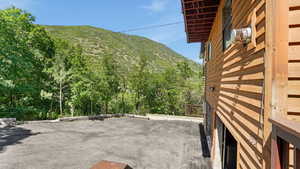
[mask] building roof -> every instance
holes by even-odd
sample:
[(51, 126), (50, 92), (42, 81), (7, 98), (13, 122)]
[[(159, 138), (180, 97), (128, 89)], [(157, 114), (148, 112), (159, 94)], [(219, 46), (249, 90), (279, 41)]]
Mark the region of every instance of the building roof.
[(187, 39), (188, 43), (199, 42), (205, 42), (207, 41), (217, 12), (220, 1), (221, 0), (181, 0), (182, 4), (182, 8), (185, 22), (185, 26), (187, 37)]

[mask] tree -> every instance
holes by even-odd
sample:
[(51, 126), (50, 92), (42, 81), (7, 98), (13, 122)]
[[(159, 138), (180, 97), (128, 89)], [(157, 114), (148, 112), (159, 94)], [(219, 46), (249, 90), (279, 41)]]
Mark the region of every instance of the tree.
[(1, 99), (0, 108), (4, 111), (10, 112), (10, 116), (21, 118), (26, 118), (30, 119), (36, 116), (37, 111), (42, 111), (40, 94), (45, 84), (44, 84), (47, 79), (47, 75), (43, 71), (44, 68), (48, 66), (48, 62), (54, 53), (52, 40), (41, 26), (33, 25), (34, 17), (30, 14), (20, 9), (14, 7), (4, 10), (0, 10), (0, 86), (1, 90), (0, 91)]
[(122, 112), (124, 115), (124, 113), (128, 113), (128, 106), (125, 100), (126, 98), (125, 99), (126, 93), (127, 93), (129, 88), (128, 83), (128, 79), (126, 75), (126, 74), (123, 73), (125, 72), (119, 72), (120, 82), (120, 88), (121, 98), (121, 102), (120, 106), (118, 105), (119, 107), (118, 108), (122, 110), (118, 110), (118, 112)]
[[(149, 69), (150, 61), (149, 57), (151, 51), (137, 48), (136, 51), (140, 56), (138, 63), (132, 67), (127, 66), (123, 66), (123, 70), (112, 54), (103, 54), (103, 57), (98, 58), (93, 55), (84, 55), (83, 49), (79, 45), (75, 45), (63, 40), (49, 36), (46, 30), (41, 26), (34, 24), (34, 17), (30, 14), (22, 10), (13, 7), (5, 10), (0, 10), (0, 116), (13, 117), (24, 120), (43, 119), (50, 119), (57, 118), (58, 115), (65, 116), (69, 114), (74, 115), (90, 115), (103, 112), (108, 113), (109, 111), (116, 112), (131, 113), (135, 106), (135, 111), (139, 113), (155, 113), (178, 114), (184, 110), (179, 105), (186, 103), (194, 103), (198, 99), (193, 96), (198, 95), (195, 91), (199, 83), (193, 80), (194, 73), (190, 67), (187, 61), (178, 64), (176, 68), (169, 66), (165, 69)], [(117, 47), (113, 44), (108, 44), (109, 49)]]
[(178, 62), (177, 67), (179, 71), (180, 77), (185, 81), (192, 77), (193, 73), (193, 72), (189, 65), (187, 61), (184, 61), (179, 63)]
[(102, 61), (102, 68), (100, 72), (99, 71), (101, 80), (99, 84), (95, 86), (98, 88), (95, 88), (99, 91), (101, 99), (104, 101), (105, 111), (105, 113), (108, 113), (108, 109), (110, 101), (114, 98), (113, 97), (118, 95), (120, 91), (120, 78), (118, 72), (118, 66), (112, 55), (104, 55)]
[(168, 68), (163, 74), (164, 83), (163, 86), (165, 86), (166, 91), (165, 102), (167, 109), (168, 114), (178, 114), (179, 112), (179, 105), (180, 99), (179, 97), (181, 89), (180, 88), (179, 83), (180, 79), (177, 72), (174, 68)]
[(145, 55), (141, 55), (138, 64), (134, 67), (131, 75), (130, 76), (130, 85), (131, 89), (134, 94), (135, 106), (136, 111), (139, 113), (142, 100), (143, 95), (144, 97), (145, 90), (147, 87), (147, 80), (150, 74), (147, 67), (148, 65), (148, 57)]
[(70, 77), (70, 81), (71, 97), (69, 102), (71, 115), (74, 116), (76, 106), (80, 105), (82, 104), (81, 99), (83, 95), (82, 92), (88, 90), (88, 86), (85, 86), (86, 78), (88, 74), (88, 72), (85, 58), (83, 54), (83, 50), (81, 46), (80, 45), (76, 45), (71, 47), (71, 51), (72, 53), (70, 58), (68, 59), (71, 64), (71, 67), (69, 71), (72, 72)]
[(187, 61), (180, 62), (182, 63), (177, 64), (177, 66), (181, 80), (181, 85), (183, 93), (181, 94), (183, 95), (185, 104), (191, 104), (192, 102), (192, 87), (189, 80), (193, 75), (194, 73), (190, 67)]
[(149, 113), (154, 113), (173, 114), (178, 114), (179, 110), (179, 99), (180, 89), (178, 84), (179, 80), (179, 77), (177, 71), (173, 68), (167, 68), (164, 72), (160, 73), (151, 73), (148, 77), (144, 95), (145, 95), (145, 103), (147, 104), (147, 108), (149, 111)]
[(70, 79), (71, 71), (71, 64), (69, 61), (70, 56), (71, 58), (72, 49), (70, 45), (66, 41), (59, 39), (55, 39), (55, 56), (53, 61), (53, 65), (48, 71), (51, 75), (55, 81), (58, 89), (59, 106), (60, 114), (60, 115), (64, 115), (63, 110), (64, 105), (63, 105), (65, 94), (64, 95), (64, 91), (68, 86), (67, 82), (68, 83)]

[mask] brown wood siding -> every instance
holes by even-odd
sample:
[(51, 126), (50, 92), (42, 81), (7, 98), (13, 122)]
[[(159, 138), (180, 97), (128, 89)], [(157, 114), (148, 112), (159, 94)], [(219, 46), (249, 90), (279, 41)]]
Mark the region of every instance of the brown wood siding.
[(288, 93), (289, 97), (288, 98), (288, 118), (294, 120), (300, 121), (300, 18), (300, 1), (298, 0), (289, 0), (289, 72)]
[[(265, 15), (266, 7), (265, 0), (237, 0), (233, 1), (233, 28), (243, 28), (255, 24), (256, 31), (254, 29), (255, 43), (252, 42), (245, 46), (239, 44), (233, 45), (223, 53), (222, 42), (222, 10), (225, 0), (222, 0), (209, 39), (212, 44), (212, 58), (207, 64), (207, 77), (206, 98), (225, 125), (236, 139), (239, 145), (238, 152), (239, 159), (237, 163), (238, 168), (243, 169), (251, 169), (262, 168), (263, 154), (262, 155), (263, 143), (262, 127), (263, 119), (262, 103), (264, 89), (263, 85), (264, 81), (264, 67), (265, 45)], [(209, 90), (210, 87), (215, 87), (214, 91)]]

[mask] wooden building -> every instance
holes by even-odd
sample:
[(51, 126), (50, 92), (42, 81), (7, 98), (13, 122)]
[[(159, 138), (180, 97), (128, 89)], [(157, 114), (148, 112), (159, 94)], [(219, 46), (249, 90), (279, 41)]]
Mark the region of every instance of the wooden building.
[(215, 168), (232, 169), (300, 169), (300, 46), (300, 0), (181, 0), (188, 43), (201, 42), (202, 48), (202, 54), (204, 58), (206, 115), (207, 134), (211, 136), (211, 155)]

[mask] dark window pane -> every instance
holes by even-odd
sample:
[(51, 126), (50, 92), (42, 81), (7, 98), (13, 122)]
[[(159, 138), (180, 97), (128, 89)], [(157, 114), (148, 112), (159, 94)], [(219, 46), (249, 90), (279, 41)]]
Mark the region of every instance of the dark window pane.
[(230, 46), (232, 42), (231, 43), (231, 38), (232, 22), (232, 0), (227, 0), (223, 9), (223, 50), (225, 50)]

